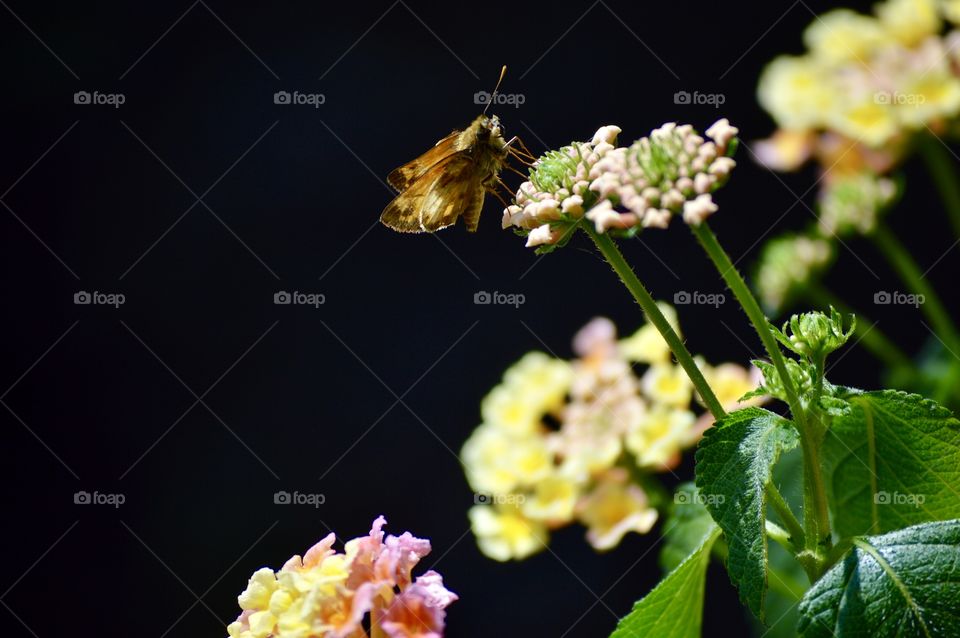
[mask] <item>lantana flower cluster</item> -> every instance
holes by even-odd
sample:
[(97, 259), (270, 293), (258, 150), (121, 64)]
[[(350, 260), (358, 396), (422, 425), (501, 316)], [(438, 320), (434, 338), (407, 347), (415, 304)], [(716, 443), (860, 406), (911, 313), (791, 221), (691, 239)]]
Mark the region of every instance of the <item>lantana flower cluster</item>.
[(601, 127), (589, 142), (576, 142), (540, 157), (531, 167), (529, 179), (520, 185), (513, 205), (505, 208), (502, 227), (516, 229), (527, 237), (527, 247), (563, 244), (584, 216), (601, 233), (612, 231), (631, 234), (648, 227), (666, 228), (674, 215), (682, 214), (685, 223), (697, 225), (718, 209), (710, 194), (723, 185), (736, 163), (729, 155), (734, 150), (737, 130), (723, 118), (706, 130), (707, 140), (690, 126), (667, 123), (627, 147), (615, 147), (621, 128), (610, 125)]
[(242, 613), (227, 629), (230, 638), (368, 638), (364, 623), (369, 613), (370, 636), (385, 636), (391, 638), (443, 638), (445, 608), (458, 597), (444, 587), (441, 575), (431, 570), (413, 579), (411, 572), (418, 562), (432, 550), (429, 540), (415, 538), (408, 531), (399, 536), (385, 535), (382, 528), (387, 523), (381, 515), (374, 522), (368, 535), (347, 541), (342, 554), (334, 550), (335, 534), (331, 533), (312, 547), (302, 556), (292, 556), (278, 572), (266, 567), (255, 572), (238, 600)]
[(765, 69), (758, 87), (758, 98), (781, 128), (782, 133), (763, 148), (763, 155), (774, 165), (787, 169), (797, 166), (817, 145), (819, 135), (832, 132), (870, 148), (888, 151), (913, 133), (927, 128), (942, 129), (946, 121), (960, 114), (960, 54), (956, 51), (960, 38), (960, 30), (941, 35), (944, 19), (956, 23), (956, 3), (941, 3), (936, 0), (886, 0), (875, 7), (874, 15), (863, 15), (847, 9), (836, 9), (815, 18), (803, 34), (808, 53), (798, 56), (779, 56)]
[[(890, 206), (898, 191), (889, 176), (921, 137), (946, 134), (956, 126), (960, 112), (960, 28), (960, 3), (956, 0), (886, 0), (876, 5), (871, 16), (840, 8), (816, 17), (804, 33), (805, 55), (776, 57), (766, 68), (757, 87), (759, 100), (780, 127), (771, 137), (751, 147), (758, 161), (777, 171), (793, 171), (813, 157), (821, 168), (818, 223), (805, 232), (811, 242), (832, 241), (853, 234), (869, 234), (875, 229), (879, 216)], [(766, 252), (759, 268), (759, 281), (790, 282), (791, 288), (803, 286), (816, 270), (792, 266), (782, 258), (788, 246), (805, 251), (794, 235)], [(784, 296), (771, 291), (785, 286), (761, 286), (760, 290), (769, 309), (780, 310)]]
[[(673, 363), (668, 346), (652, 324), (646, 324), (626, 339), (619, 339), (613, 322), (597, 317), (578, 332), (572, 345), (577, 358), (568, 362), (540, 352), (530, 352), (507, 370), (502, 381), (484, 399), (481, 406), (483, 421), (466, 442), (461, 455), (469, 483), (477, 495), (477, 503), (468, 514), (481, 552), (496, 560), (522, 559), (546, 547), (550, 531), (577, 522), (587, 527), (587, 541), (599, 551), (614, 548), (627, 532), (648, 533), (658, 519), (657, 494), (648, 478), (676, 467), (684, 450), (695, 444), (714, 420), (697, 405), (694, 389), (681, 367)], [(713, 367), (698, 357), (698, 365), (725, 408), (742, 407), (738, 400), (759, 385), (759, 371), (728, 363)], [(676, 312), (664, 304), (661, 309), (676, 328)]]

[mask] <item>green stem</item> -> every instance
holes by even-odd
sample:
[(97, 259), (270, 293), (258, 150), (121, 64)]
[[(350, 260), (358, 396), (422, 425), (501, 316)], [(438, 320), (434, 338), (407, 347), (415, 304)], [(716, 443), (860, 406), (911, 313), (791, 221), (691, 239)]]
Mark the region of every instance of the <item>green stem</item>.
[(832, 306), (844, 315), (855, 315), (857, 319), (855, 330), (859, 342), (876, 357), (882, 361), (890, 368), (913, 368), (914, 366), (908, 355), (901, 349), (866, 316), (860, 312), (855, 312), (841, 299), (835, 295), (821, 283), (816, 281), (809, 281), (806, 286), (805, 295), (809, 302), (824, 309)]
[(819, 562), (822, 555), (821, 549), (830, 545), (830, 529), (828, 505), (821, 467), (819, 450), (822, 434), (808, 419), (806, 411), (798, 396), (797, 390), (787, 370), (785, 359), (771, 330), (769, 322), (756, 299), (705, 221), (697, 226), (691, 225), (691, 229), (747, 315), (761, 340), (781, 380), (790, 410), (799, 433), (804, 462), (804, 513), (805, 547)]
[(954, 162), (947, 147), (936, 136), (932, 135), (921, 139), (919, 150), (931, 174), (942, 199), (950, 222), (956, 235), (960, 238), (960, 182), (953, 166)]
[(778, 344), (769, 327), (769, 322), (749, 288), (707, 224), (703, 223), (698, 226), (690, 226), (702, 246), (735, 296), (754, 327), (781, 379), (787, 396), (788, 403), (795, 420), (799, 423), (803, 421), (804, 413), (794, 384), (788, 373), (785, 361)]
[(626, 261), (616, 244), (608, 235), (598, 233), (590, 222), (581, 225), (642, 309), (648, 321), (656, 327), (693, 384), (704, 403), (716, 420), (726, 415), (725, 411), (697, 365), (693, 357), (669, 322), (660, 310), (653, 298), (637, 277), (633, 270)]
[[(960, 353), (960, 334), (946, 309), (935, 290), (909, 252), (890, 229), (881, 221), (870, 236), (881, 251), (885, 254), (904, 283), (914, 294), (922, 295), (923, 299), (918, 305), (921, 311), (931, 323), (935, 332), (953, 353)], [(960, 361), (953, 359), (950, 373), (943, 376), (935, 394), (939, 397), (945, 396), (951, 389), (950, 385), (955, 377)]]
[(778, 515), (782, 522), (786, 527), (790, 535), (790, 541), (796, 549), (804, 547), (805, 541), (805, 534), (803, 528), (780, 492), (773, 483), (769, 483), (766, 488), (767, 501)]

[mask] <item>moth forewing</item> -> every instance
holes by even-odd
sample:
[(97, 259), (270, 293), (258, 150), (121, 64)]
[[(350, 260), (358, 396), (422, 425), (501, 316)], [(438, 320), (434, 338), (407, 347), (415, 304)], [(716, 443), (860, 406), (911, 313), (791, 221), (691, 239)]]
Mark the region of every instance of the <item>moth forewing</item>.
[(390, 173), (387, 178), (388, 183), (400, 192), (406, 189), (417, 179), (422, 176), (433, 166), (441, 160), (459, 150), (455, 145), (462, 132), (456, 129), (450, 134), (437, 142), (432, 148), (413, 160), (397, 168)]
[(387, 181), (401, 192), (383, 211), (380, 222), (399, 232), (433, 232), (453, 224), (463, 215), (469, 233), (476, 230), (486, 190), (494, 189), (499, 173), (505, 163), (508, 152), (497, 116), (480, 115), (464, 131), (451, 133), (424, 154), (390, 173)]

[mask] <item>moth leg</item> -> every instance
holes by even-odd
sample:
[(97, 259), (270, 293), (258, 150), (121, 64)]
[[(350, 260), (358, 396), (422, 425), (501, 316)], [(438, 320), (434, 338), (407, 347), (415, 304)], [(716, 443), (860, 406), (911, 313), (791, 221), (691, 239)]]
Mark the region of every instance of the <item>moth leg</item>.
[(510, 156), (518, 160), (522, 166), (531, 167), (535, 164), (530, 159), (525, 156), (510, 152)]
[[(497, 197), (499, 201), (503, 204), (504, 208), (508, 208), (510, 205), (503, 197), (498, 189), (495, 186), (487, 189)], [(506, 186), (502, 181), (498, 180), (500, 185)]]
[(529, 180), (529, 175), (525, 174), (522, 172), (516, 169), (508, 164), (505, 164), (505, 167), (521, 177), (525, 180)]
[[(520, 137), (515, 135), (510, 140), (506, 142), (505, 147), (509, 152), (520, 158), (526, 157), (531, 160), (535, 160), (536, 158), (528, 148)], [(516, 142), (519, 148), (512, 147), (514, 142)]]
[(485, 180), (482, 183), (485, 189), (495, 195), (505, 208), (510, 206), (510, 203), (506, 201), (500, 192), (498, 186), (503, 188), (506, 192), (511, 192), (507, 184), (500, 178), (499, 174), (492, 174)]

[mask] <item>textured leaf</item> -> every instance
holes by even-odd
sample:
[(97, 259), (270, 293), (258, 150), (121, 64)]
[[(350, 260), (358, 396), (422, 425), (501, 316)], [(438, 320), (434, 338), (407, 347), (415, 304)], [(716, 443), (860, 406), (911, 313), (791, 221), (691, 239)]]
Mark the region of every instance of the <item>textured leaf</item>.
[(881, 533), (923, 522), (960, 518), (960, 422), (947, 409), (919, 396), (891, 390), (851, 394), (845, 397), (850, 406), (846, 414), (834, 418), (823, 444), (823, 463), (836, 532), (843, 537), (872, 533)]
[(842, 561), (832, 567), (805, 595), (800, 605), (801, 619), (797, 630), (802, 638), (905, 638), (909, 637), (944, 638), (960, 636), (960, 520), (921, 524), (887, 534), (859, 539)]
[(668, 515), (663, 526), (664, 544), (660, 554), (660, 563), (665, 572), (675, 569), (684, 559), (695, 551), (717, 526), (702, 503), (699, 492), (693, 483), (683, 483), (677, 487), (673, 501), (670, 505)]
[(635, 604), (633, 610), (621, 620), (610, 638), (700, 638), (701, 632), (706, 570), (710, 560), (710, 549), (719, 535), (719, 529), (714, 525), (697, 549), (669, 574), (646, 596)]
[(765, 533), (766, 507), (765, 490), (771, 479), (771, 471), (781, 452), (795, 447), (798, 442), (797, 434), (789, 421), (769, 411), (759, 408), (749, 408), (728, 414), (704, 435), (696, 454), (696, 482), (707, 508), (725, 534), (729, 549), (727, 569), (732, 581), (738, 588), (741, 599), (758, 618), (764, 618), (764, 602), (767, 586), (767, 541)]

